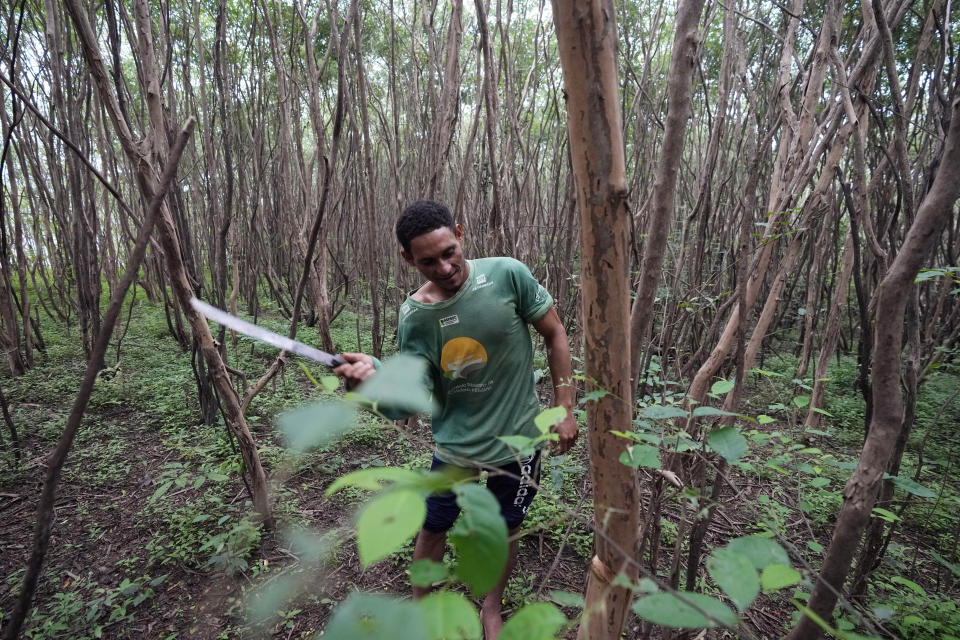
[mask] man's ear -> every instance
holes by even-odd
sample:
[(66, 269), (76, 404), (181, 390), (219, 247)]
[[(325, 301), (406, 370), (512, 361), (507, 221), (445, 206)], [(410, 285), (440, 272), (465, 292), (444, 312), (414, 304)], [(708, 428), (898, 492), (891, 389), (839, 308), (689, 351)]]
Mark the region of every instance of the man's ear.
[(464, 234), (462, 226), (458, 223), (456, 226), (456, 234), (455, 234), (458, 241), (462, 242), (464, 238)]
[(410, 253), (401, 248), (400, 253), (403, 259), (411, 266), (415, 266), (413, 257)]

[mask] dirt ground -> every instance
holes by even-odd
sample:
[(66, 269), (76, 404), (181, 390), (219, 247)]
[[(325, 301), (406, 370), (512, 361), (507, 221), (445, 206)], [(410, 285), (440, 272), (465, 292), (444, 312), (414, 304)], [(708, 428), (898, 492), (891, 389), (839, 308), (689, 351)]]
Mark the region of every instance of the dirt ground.
[[(149, 544), (154, 537), (170, 536), (162, 521), (143, 509), (164, 477), (164, 464), (190, 462), (189, 449), (171, 450), (168, 436), (140, 416), (134, 407), (111, 406), (90, 411), (65, 469), (57, 496), (55, 525), (44, 570), (36, 596), (29, 637), (198, 638), (267, 637), (301, 638), (321, 630), (335, 604), (356, 590), (406, 596), (410, 590), (406, 568), (413, 550), (410, 544), (398, 554), (363, 571), (350, 532), (355, 496), (324, 496), (325, 489), (339, 475), (369, 464), (411, 464), (411, 460), (428, 456), (424, 446), (430, 432), (421, 426), (412, 441), (388, 427), (368, 431), (362, 437), (311, 457), (293, 472), (282, 464), (272, 470), (285, 480), (278, 486), (278, 529), (264, 532), (245, 560), (248, 569), (232, 575), (190, 562), (150, 562)], [(52, 439), (35, 435), (22, 441), (24, 465), (19, 473), (5, 475), (0, 494), (0, 577), (0, 607), (9, 616), (32, 544), (36, 503), (46, 470), (44, 460)], [(508, 587), (505, 612), (555, 589), (580, 593), (583, 588), (585, 558), (570, 548), (564, 525), (554, 523), (551, 530), (533, 532), (523, 538), (514, 579)], [(243, 605), (257, 587), (296, 573), (303, 574), (300, 596), (278, 607), (279, 617), (264, 629), (246, 624)], [(306, 567), (286, 543), (286, 528), (306, 526), (319, 533), (337, 531), (336, 553), (324, 564)], [(148, 597), (136, 604), (123, 593), (125, 581), (142, 574), (154, 579), (165, 576)], [(214, 488), (228, 507), (242, 505), (248, 497), (236, 475)], [(187, 486), (162, 496), (167, 509), (189, 505), (206, 489)], [(52, 409), (38, 404), (15, 404), (11, 406), (15, 421), (33, 420)], [(262, 428), (257, 439), (269, 442), (272, 435)], [(97, 602), (113, 591), (113, 601)]]

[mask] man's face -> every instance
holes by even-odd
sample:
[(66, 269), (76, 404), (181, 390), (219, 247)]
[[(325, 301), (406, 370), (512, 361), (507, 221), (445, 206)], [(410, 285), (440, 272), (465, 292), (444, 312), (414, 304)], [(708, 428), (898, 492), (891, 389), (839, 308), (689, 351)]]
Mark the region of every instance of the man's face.
[(459, 290), (468, 277), (468, 269), (463, 254), (461, 242), (463, 234), (459, 224), (455, 233), (447, 227), (441, 227), (411, 239), (409, 252), (401, 250), (401, 254), (408, 264), (414, 267), (426, 278), (439, 288), (452, 294)]

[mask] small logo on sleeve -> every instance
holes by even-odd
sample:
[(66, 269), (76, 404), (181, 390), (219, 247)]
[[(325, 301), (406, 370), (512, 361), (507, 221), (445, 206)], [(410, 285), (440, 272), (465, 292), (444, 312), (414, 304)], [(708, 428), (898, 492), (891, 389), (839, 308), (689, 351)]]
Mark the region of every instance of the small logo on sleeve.
[(439, 320), (441, 327), (446, 327), (457, 324), (459, 323), (459, 319), (458, 315), (453, 315), (445, 317)]

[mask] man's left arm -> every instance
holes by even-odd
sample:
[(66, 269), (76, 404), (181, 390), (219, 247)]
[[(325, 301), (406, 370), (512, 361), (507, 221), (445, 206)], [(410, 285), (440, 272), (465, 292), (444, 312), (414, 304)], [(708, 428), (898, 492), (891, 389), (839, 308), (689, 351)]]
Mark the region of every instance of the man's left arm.
[(575, 398), (575, 388), (572, 381), (572, 369), (568, 339), (564, 328), (554, 308), (552, 306), (542, 317), (532, 323), (537, 332), (544, 338), (547, 352), (547, 357), (553, 385), (554, 401), (557, 406), (563, 406), (567, 412), (566, 417), (552, 429), (560, 436), (554, 450), (558, 454), (562, 454), (569, 450), (575, 443), (579, 428), (572, 411)]

